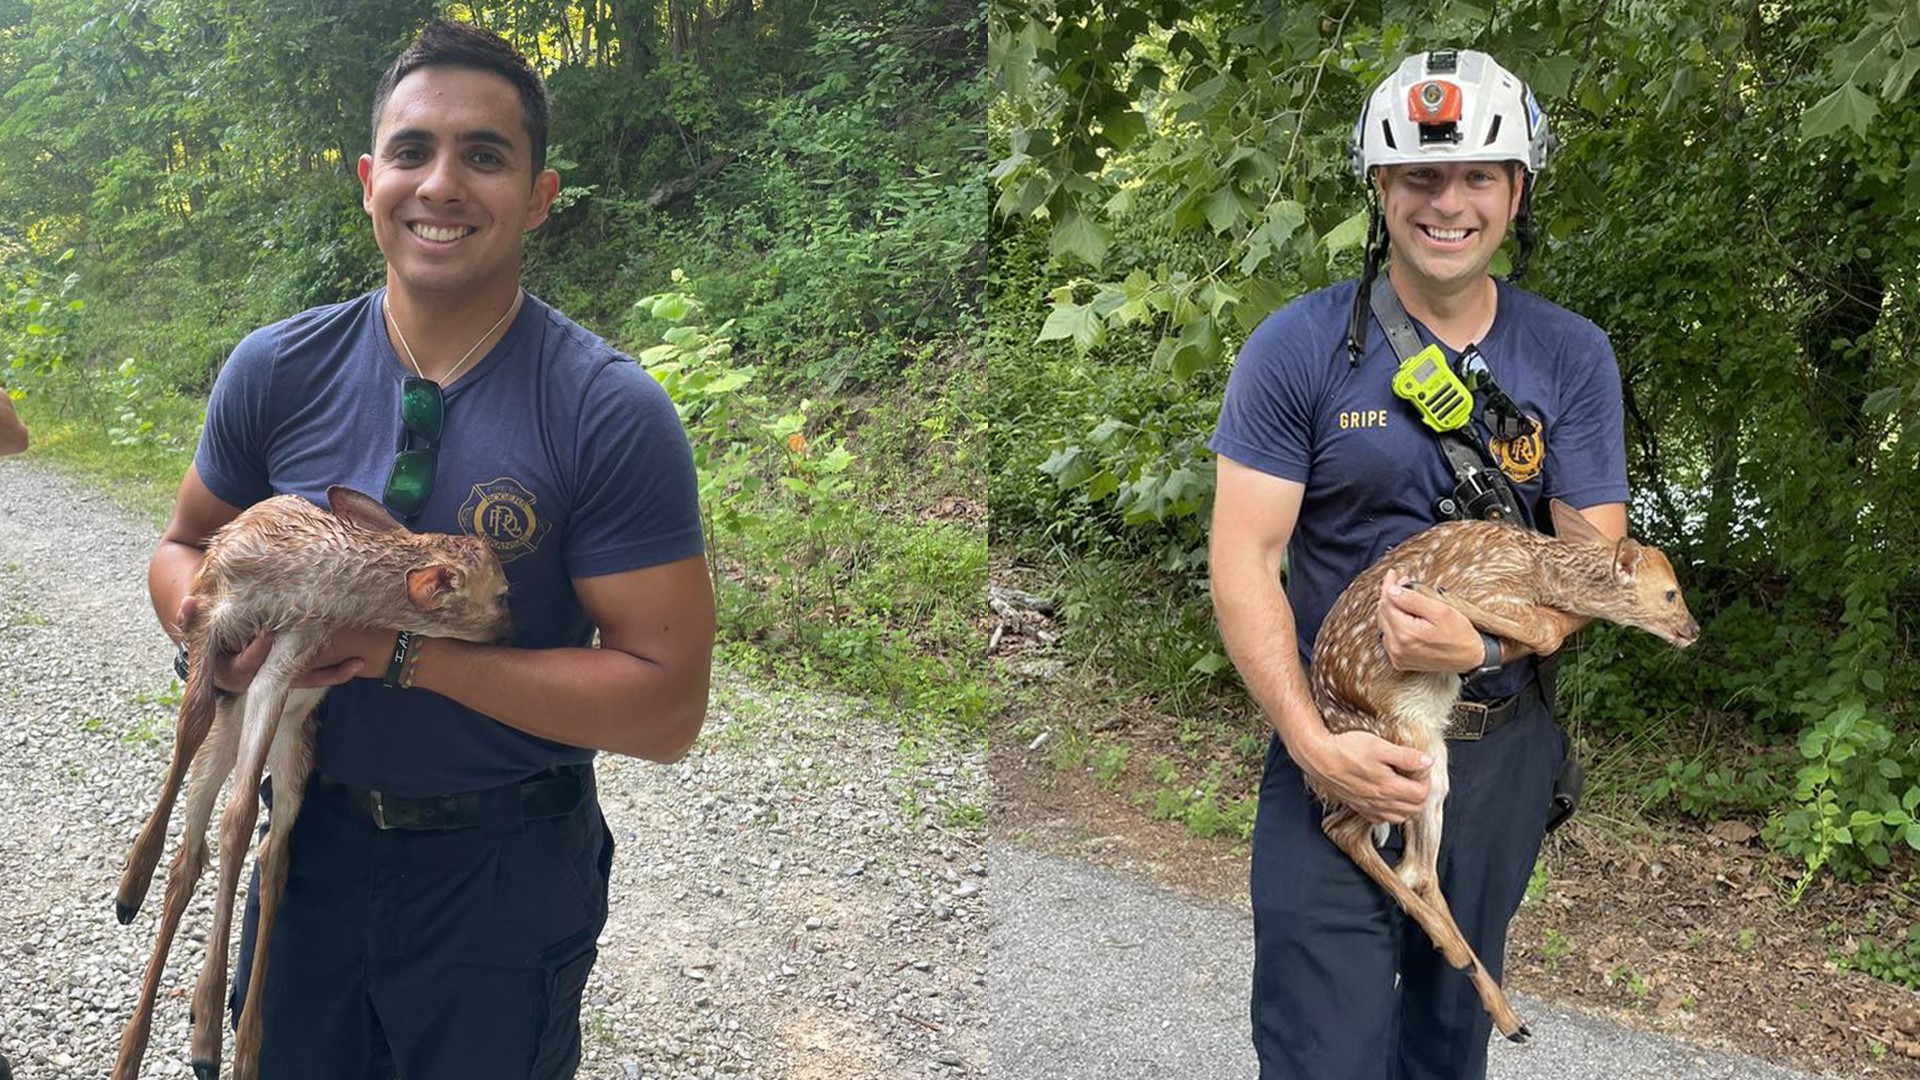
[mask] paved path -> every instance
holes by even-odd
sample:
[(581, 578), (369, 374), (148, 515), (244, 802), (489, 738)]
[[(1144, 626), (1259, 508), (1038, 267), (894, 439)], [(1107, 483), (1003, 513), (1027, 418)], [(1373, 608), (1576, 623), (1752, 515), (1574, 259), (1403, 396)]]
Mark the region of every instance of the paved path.
[[(1246, 997), (1251, 965), (1251, 920), (1244, 913), (1196, 904), (1175, 894), (1094, 867), (1001, 843), (989, 846), (994, 895), (990, 919), (991, 1055), (997, 1080), (1250, 1080), (1257, 1072), (1248, 1042)], [(1633, 1031), (1515, 995), (1535, 1038), (1523, 1048), (1500, 1042), (1491, 1048), (1489, 1080), (1814, 1080), (1807, 1074), (1687, 1044), (1662, 1035)]]

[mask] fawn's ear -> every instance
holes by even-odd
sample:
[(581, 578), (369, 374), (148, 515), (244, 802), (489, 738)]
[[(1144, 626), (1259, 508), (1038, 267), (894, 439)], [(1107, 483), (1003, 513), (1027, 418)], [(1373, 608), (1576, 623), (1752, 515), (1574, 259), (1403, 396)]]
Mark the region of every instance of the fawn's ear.
[(329, 506), (335, 515), (368, 530), (378, 532), (407, 531), (386, 509), (379, 501), (356, 490), (340, 485), (330, 485), (327, 491)]
[(1613, 542), (1599, 532), (1581, 513), (1558, 499), (1550, 501), (1550, 513), (1554, 526), (1556, 538), (1564, 542), (1594, 546), (1608, 546)]
[(1615, 547), (1614, 558), (1614, 570), (1616, 578), (1623, 584), (1632, 583), (1644, 560), (1644, 552), (1642, 546), (1636, 541), (1630, 538), (1622, 538)]
[(409, 570), (407, 574), (407, 592), (409, 600), (414, 606), (422, 610), (435, 610), (441, 607), (447, 595), (459, 589), (463, 580), (463, 571), (449, 564), (437, 563)]

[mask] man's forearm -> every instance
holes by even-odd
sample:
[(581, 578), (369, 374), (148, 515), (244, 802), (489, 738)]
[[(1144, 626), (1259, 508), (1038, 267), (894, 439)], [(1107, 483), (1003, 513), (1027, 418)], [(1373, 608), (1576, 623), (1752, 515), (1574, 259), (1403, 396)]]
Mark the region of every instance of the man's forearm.
[(554, 741), (663, 762), (676, 761), (686, 753), (701, 729), (707, 708), (710, 670), (706, 663), (683, 664), (677, 670), (613, 648), (519, 649), (435, 638), (422, 643), (413, 686), (436, 692), (519, 730)]
[(1225, 646), (1246, 687), (1290, 751), (1297, 751), (1314, 737), (1325, 733), (1324, 721), (1315, 705), (1297, 652), (1295, 623), (1285, 593), (1268, 580), (1246, 581), (1243, 575), (1228, 574), (1214, 576), (1216, 616)]
[(203, 549), (176, 541), (162, 540), (150, 560), (148, 577), (149, 593), (157, 619), (171, 638), (178, 641), (181, 635), (181, 628), (175, 624), (180, 604), (189, 591), (193, 577), (206, 555)]

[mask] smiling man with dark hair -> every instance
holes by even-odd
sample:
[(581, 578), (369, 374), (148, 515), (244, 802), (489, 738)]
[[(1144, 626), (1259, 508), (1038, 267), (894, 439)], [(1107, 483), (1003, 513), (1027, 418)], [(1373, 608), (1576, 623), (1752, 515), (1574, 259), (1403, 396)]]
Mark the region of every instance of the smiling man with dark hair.
[[(490, 646), (392, 631), (342, 631), (303, 684), (335, 686), (321, 706), (314, 773), (291, 835), (290, 870), (267, 965), (261, 1074), (267, 1080), (522, 1080), (572, 1077), (580, 1060), (579, 1006), (606, 914), (613, 843), (595, 796), (593, 757), (601, 750), (668, 762), (684, 755), (703, 726), (715, 622), (689, 445), (669, 399), (645, 370), (520, 287), (523, 235), (546, 220), (560, 181), (544, 164), (548, 104), (539, 77), (507, 42), (474, 27), (437, 21), (426, 29), (381, 79), (371, 150), (357, 162), (363, 204), (387, 268), (384, 288), (256, 330), (220, 371), (197, 454), (149, 568), (154, 610), (176, 636), (183, 598), (210, 535), (254, 502), (291, 491), (317, 502), (331, 483), (375, 493), (414, 530), (474, 534), (489, 540), (507, 570), (515, 632), (510, 646)], [(268, 642), (216, 659), (216, 684), (237, 691), (253, 678)], [(245, 1001), (256, 911), (251, 889), (231, 1002)]]

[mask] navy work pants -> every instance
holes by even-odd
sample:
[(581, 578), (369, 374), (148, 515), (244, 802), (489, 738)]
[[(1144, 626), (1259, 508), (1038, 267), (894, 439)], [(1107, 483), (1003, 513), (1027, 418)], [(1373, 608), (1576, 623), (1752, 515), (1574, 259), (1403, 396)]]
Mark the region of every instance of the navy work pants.
[[(558, 1080), (573, 1077), (581, 1059), (580, 1002), (606, 916), (613, 841), (593, 792), (589, 768), (579, 808), (563, 816), (523, 821), (511, 799), (476, 826), (438, 831), (380, 830), (321, 797), (310, 787), (292, 833), (288, 885), (275, 923), (266, 981), (260, 1076), (265, 1080)], [(257, 867), (244, 916), (242, 940), (230, 1004), (235, 1023), (246, 993), (258, 913)]]
[[(1321, 832), (1322, 806), (1305, 787), (1302, 774), (1275, 738), (1269, 748), (1260, 792), (1252, 848), (1251, 893), (1256, 935), (1251, 1018), (1262, 1080), (1480, 1080), (1485, 1074), (1490, 1023), (1466, 974), (1448, 967), (1423, 930)], [(1480, 741), (1449, 741), (1451, 787), (1444, 807), (1443, 842), (1438, 864), (1441, 888), (1466, 939), (1496, 981), (1502, 974), (1507, 925), (1524, 895), (1548, 819), (1553, 784), (1568, 748), (1564, 737), (1537, 696), (1529, 694), (1508, 722)], [(1382, 852), (1389, 865), (1398, 860), (1401, 833), (1395, 828)]]

